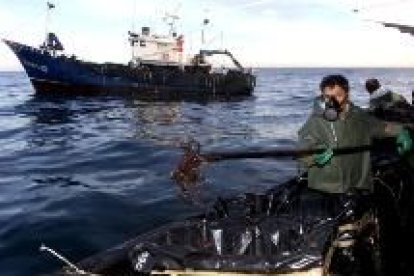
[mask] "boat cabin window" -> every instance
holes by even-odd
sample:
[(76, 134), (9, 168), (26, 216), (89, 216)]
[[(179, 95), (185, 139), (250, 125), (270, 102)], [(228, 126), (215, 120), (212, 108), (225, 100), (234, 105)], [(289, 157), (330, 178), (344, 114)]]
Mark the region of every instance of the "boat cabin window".
[(140, 47), (146, 47), (146, 41), (142, 40), (140, 42)]

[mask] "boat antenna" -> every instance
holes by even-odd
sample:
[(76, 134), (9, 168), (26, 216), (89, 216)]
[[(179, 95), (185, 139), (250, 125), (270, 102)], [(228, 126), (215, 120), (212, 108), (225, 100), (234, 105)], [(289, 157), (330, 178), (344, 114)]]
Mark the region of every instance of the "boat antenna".
[(169, 35), (172, 36), (176, 36), (176, 21), (179, 20), (179, 16), (175, 14), (169, 13), (167, 12), (163, 18), (164, 22), (169, 26)]
[(181, 3), (178, 3), (178, 4), (173, 11), (169, 12), (167, 11), (162, 19), (169, 27), (169, 35), (175, 37), (177, 36), (176, 27), (176, 20), (177, 22), (180, 18), (178, 15), (178, 11), (181, 7)]

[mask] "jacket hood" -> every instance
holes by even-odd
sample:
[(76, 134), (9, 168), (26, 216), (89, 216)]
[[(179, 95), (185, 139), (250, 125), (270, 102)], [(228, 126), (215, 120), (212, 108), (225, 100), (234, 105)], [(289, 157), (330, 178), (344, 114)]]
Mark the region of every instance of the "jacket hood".
[(312, 109), (313, 114), (319, 116), (323, 116), (324, 108), (325, 108), (325, 104), (323, 100), (322, 101), (322, 96), (318, 96), (313, 99), (313, 111)]

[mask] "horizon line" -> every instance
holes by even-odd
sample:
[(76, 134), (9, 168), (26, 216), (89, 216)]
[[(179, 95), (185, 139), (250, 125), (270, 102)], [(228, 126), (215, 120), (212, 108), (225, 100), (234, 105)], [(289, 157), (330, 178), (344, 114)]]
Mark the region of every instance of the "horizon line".
[[(361, 65), (355, 66), (344, 66), (340, 65), (336, 66), (324, 66), (314, 65), (306, 66), (308, 65), (300, 66), (294, 66), (284, 65), (282, 66), (276, 65), (274, 66), (263, 66), (247, 67), (246, 65), (245, 69), (299, 69), (414, 69), (414, 65), (412, 66), (359, 66)], [(25, 72), (25, 70), (19, 69), (1, 69), (0, 67), (0, 72), (4, 73), (7, 72)]]

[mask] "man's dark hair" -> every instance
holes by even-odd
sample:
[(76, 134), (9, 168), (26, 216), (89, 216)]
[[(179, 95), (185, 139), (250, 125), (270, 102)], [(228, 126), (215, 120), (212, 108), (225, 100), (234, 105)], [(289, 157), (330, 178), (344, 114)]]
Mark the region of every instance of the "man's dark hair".
[(367, 79), (365, 83), (365, 87), (367, 91), (371, 94), (372, 93), (381, 87), (380, 83), (379, 83), (378, 79), (374, 78), (370, 78), (372, 79)]
[(338, 75), (328, 75), (323, 78), (320, 84), (320, 91), (322, 91), (327, 87), (333, 87), (336, 85), (338, 85), (340, 87), (347, 93), (349, 92), (349, 83), (347, 79), (342, 75), (336, 74)]

